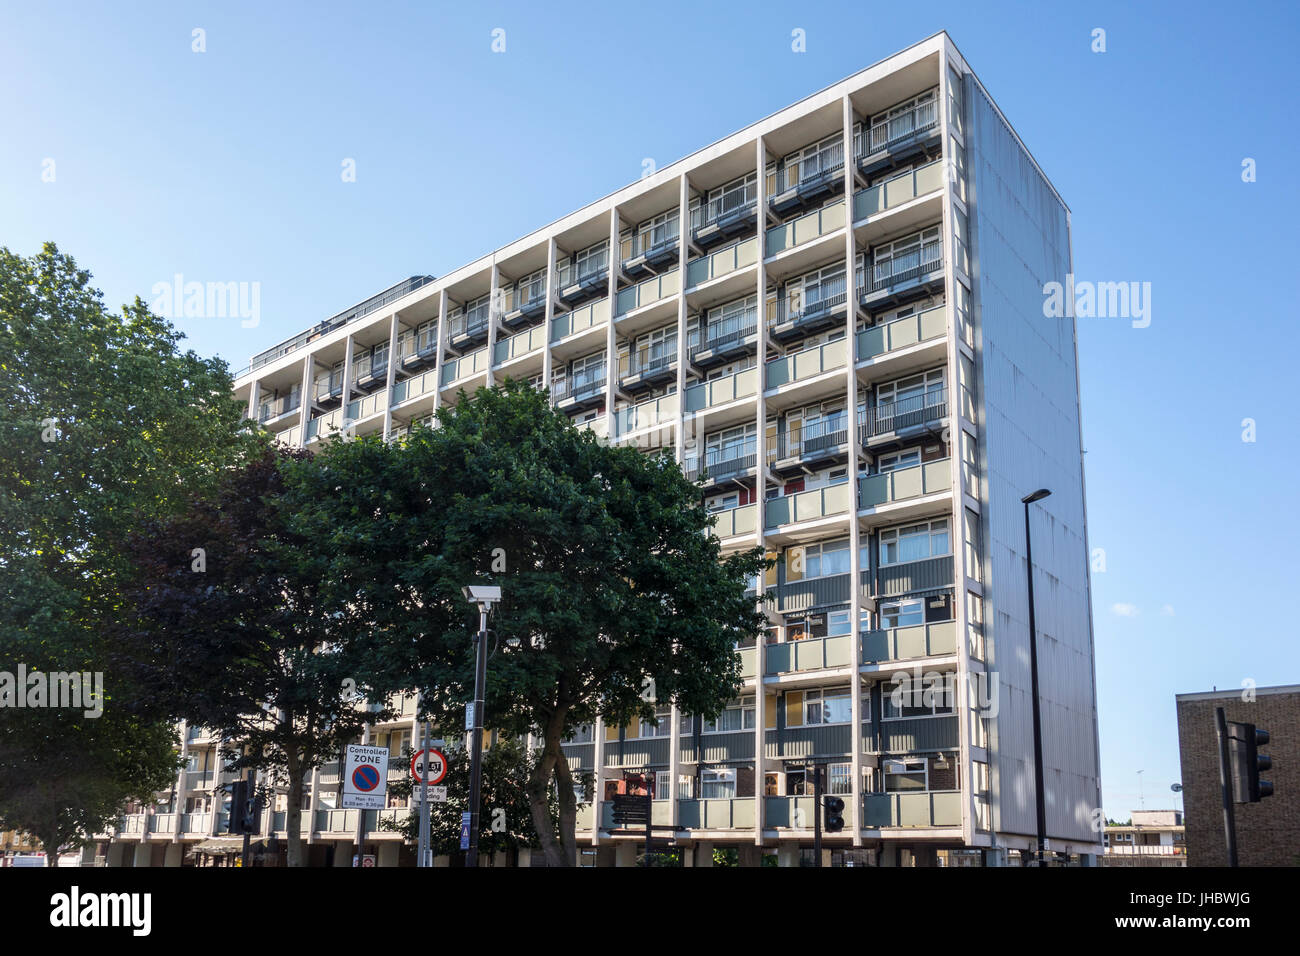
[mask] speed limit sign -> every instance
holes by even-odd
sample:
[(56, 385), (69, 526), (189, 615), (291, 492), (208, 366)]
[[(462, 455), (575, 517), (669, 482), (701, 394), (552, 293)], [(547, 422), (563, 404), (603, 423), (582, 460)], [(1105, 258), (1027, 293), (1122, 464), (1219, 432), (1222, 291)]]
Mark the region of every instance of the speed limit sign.
[(419, 750), (411, 758), (411, 775), (416, 784), (423, 782), (422, 776), (425, 762), (428, 764), (428, 782), (430, 786), (441, 783), (447, 775), (448, 769), (447, 762), (443, 753), (434, 747), (427, 750)]

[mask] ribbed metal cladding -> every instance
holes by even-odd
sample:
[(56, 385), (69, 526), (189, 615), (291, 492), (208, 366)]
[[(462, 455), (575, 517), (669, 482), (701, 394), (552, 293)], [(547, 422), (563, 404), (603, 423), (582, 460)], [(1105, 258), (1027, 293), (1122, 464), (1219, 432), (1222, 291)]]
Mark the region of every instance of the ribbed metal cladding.
[[(720, 762), (751, 761), (754, 756), (754, 734), (752, 730), (722, 733), (704, 734), (702, 740), (705, 762)], [(684, 763), (697, 763), (698, 759), (693, 735), (683, 734), (681, 739), (680, 760)]]
[(670, 753), (670, 738), (666, 736), (658, 738), (628, 740), (620, 744), (614, 740), (607, 744), (605, 752), (605, 763), (607, 767), (630, 766), (668, 765)]
[(882, 727), (886, 753), (901, 753), (930, 750), (953, 749), (959, 745), (959, 731), (957, 715), (941, 717), (924, 717), (882, 721)]
[(779, 731), (771, 730), (766, 733), (765, 751), (767, 756), (773, 758), (783, 757), (848, 756), (851, 748), (851, 724), (837, 724), (833, 725), (802, 727), (788, 727)]
[(786, 583), (780, 586), (779, 609), (783, 612), (805, 610), (809, 608), (848, 602), (850, 597), (851, 575), (843, 574), (824, 578)]
[(937, 558), (897, 565), (880, 567), (877, 571), (878, 586), (877, 593), (883, 596), (897, 596), (921, 590), (953, 585), (953, 556), (945, 556)]

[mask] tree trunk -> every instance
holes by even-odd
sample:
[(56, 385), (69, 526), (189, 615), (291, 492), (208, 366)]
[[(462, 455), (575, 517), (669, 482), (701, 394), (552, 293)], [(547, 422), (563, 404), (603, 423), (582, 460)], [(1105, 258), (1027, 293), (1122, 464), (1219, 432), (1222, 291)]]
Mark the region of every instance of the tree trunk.
[(577, 803), (574, 791), (572, 775), (562, 748), (558, 753), (558, 758), (555, 764), (555, 775), (558, 787), (559, 805), (560, 810), (559, 829), (565, 858), (568, 866), (577, 866), (576, 831), (576, 817)]
[(46, 867), (56, 867), (59, 865), (58, 860), (58, 848), (61, 841), (58, 831), (56, 830), (47, 833), (41, 836), (40, 841), (45, 852), (46, 856)]
[(561, 845), (557, 840), (549, 809), (548, 791), (553, 782), (557, 760), (562, 758), (560, 739), (567, 710), (556, 710), (543, 730), (543, 750), (528, 780), (527, 792), (534, 828), (540, 839), (548, 866), (559, 867), (568, 865)]
[(287, 801), (286, 825), (287, 847), (287, 867), (303, 867), (301, 832), (301, 807), (303, 791), (303, 775), (296, 750), (289, 748), (286, 754), (287, 771), (289, 775)]

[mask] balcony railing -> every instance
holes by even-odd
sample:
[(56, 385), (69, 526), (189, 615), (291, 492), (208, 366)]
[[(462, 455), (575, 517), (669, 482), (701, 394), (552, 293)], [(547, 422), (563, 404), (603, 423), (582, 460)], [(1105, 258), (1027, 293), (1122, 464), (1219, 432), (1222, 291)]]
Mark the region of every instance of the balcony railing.
[(318, 377), (315, 386), (316, 401), (320, 402), (341, 396), (343, 383), (343, 375), (342, 370)]
[(461, 358), (447, 361), (442, 366), (441, 384), (445, 386), (449, 384), (487, 371), (489, 366), (488, 348), (483, 347)]
[(851, 508), (852, 498), (849, 483), (801, 492), (768, 500), (765, 504), (765, 521), (768, 528), (822, 518), (847, 512)]
[(709, 323), (703, 330), (695, 329), (690, 346), (690, 352), (693, 357), (701, 352), (723, 349), (740, 343), (757, 332), (757, 308), (751, 308), (720, 321)]
[(803, 287), (795, 297), (788, 294), (769, 304), (769, 327), (791, 325), (798, 327), (828, 316), (847, 303), (847, 283), (845, 275), (840, 274)]
[(947, 330), (947, 307), (941, 304), (925, 311), (900, 318), (888, 323), (867, 328), (857, 333), (857, 356), (859, 361), (868, 360), (895, 350), (943, 337)]
[(552, 400), (557, 402), (568, 399), (582, 399), (604, 392), (606, 385), (606, 370), (603, 363), (595, 367), (552, 383)]
[(388, 363), (386, 350), (382, 358), (377, 359), (370, 355), (354, 360), (353, 367), (353, 383), (367, 383), (371, 380), (386, 377)]
[(412, 358), (430, 359), (435, 355), (437, 344), (437, 328), (427, 328), (421, 331), (409, 330), (399, 335), (397, 354), (399, 361), (404, 362)]
[(951, 461), (947, 458), (878, 474), (860, 476), (859, 481), (859, 508), (866, 509), (907, 499), (951, 490)]
[(766, 388), (771, 389), (794, 382), (809, 379), (846, 364), (848, 351), (846, 339), (814, 346), (769, 362), (766, 366)]
[(545, 279), (541, 278), (527, 283), (513, 285), (503, 290), (502, 308), (506, 315), (519, 312), (534, 310), (545, 305), (546, 284)]
[(961, 791), (913, 791), (909, 792), (877, 793), (865, 794), (863, 800), (863, 825), (870, 828), (885, 827), (916, 827), (961, 826)]
[(379, 391), (360, 399), (357, 399), (349, 403), (346, 410), (347, 419), (353, 421), (368, 418), (386, 411), (388, 404), (388, 396), (386, 391)]
[(758, 508), (755, 503), (734, 508), (713, 512), (712, 516), (717, 520), (711, 532), (718, 538), (725, 538), (755, 533), (757, 524)]
[(723, 405), (754, 395), (758, 391), (759, 373), (758, 368), (751, 368), (734, 374), (688, 387), (685, 392), (685, 412), (690, 413)]
[(304, 442), (309, 442), (317, 438), (327, 438), (334, 432), (342, 428), (342, 409), (336, 409), (326, 415), (318, 416), (309, 420), (304, 433)]
[(735, 190), (701, 204), (691, 212), (691, 221), (692, 229), (699, 230), (725, 219), (739, 218), (752, 213), (756, 209), (757, 191), (757, 182), (744, 184), (743, 188)]
[(843, 143), (837, 143), (807, 159), (799, 160), (777, 169), (774, 177), (769, 177), (769, 193), (774, 199), (789, 190), (805, 188), (823, 183), (833, 178), (843, 170)]
[(681, 286), (681, 278), (680, 269), (675, 268), (663, 274), (652, 277), (617, 293), (615, 316), (621, 316), (635, 310), (649, 305), (680, 292)]
[(434, 393), (437, 387), (435, 370), (430, 369), (417, 376), (395, 383), (393, 390), (392, 402), (395, 405), (407, 400)]
[(941, 267), (943, 245), (941, 239), (935, 239), (922, 243), (919, 247), (886, 260), (873, 263), (870, 290), (874, 292), (910, 281)]
[(684, 469), (688, 478), (694, 479), (699, 477), (706, 471), (711, 479), (716, 481), (745, 471), (756, 466), (757, 458), (756, 454), (757, 444), (756, 438), (752, 438), (720, 448), (707, 449), (702, 461), (698, 458), (688, 460)]
[(667, 370), (674, 365), (677, 357), (677, 343), (675, 337), (650, 347), (638, 349), (621, 358), (620, 363), (620, 377), (628, 377)]
[(756, 821), (756, 800), (752, 797), (722, 799), (680, 800), (678, 804), (678, 816), (679, 826), (691, 829), (723, 830), (728, 829), (753, 829)]
[(878, 122), (865, 129), (857, 131), (855, 135), (855, 153), (861, 158), (883, 150), (894, 148), (937, 127), (938, 118), (937, 97), (926, 102), (920, 103), (905, 112)]
[(845, 634), (818, 638), (809, 638), (767, 645), (765, 649), (766, 675), (774, 675), (820, 669), (851, 666), (854, 656), (852, 635)]
[(499, 364), (528, 354), (544, 348), (546, 335), (545, 330), (542, 326), (535, 326), (527, 330), (497, 341), (494, 350), (494, 363)]
[(767, 231), (765, 255), (769, 258), (783, 251), (811, 241), (845, 226), (846, 210), (845, 202), (841, 199), (835, 202), (806, 214), (792, 221), (773, 227)]
[(607, 274), (608, 262), (607, 254), (602, 253), (598, 256), (587, 259), (580, 266), (568, 261), (561, 263), (557, 271), (557, 280), (559, 288), (563, 288), (576, 284), (589, 284), (605, 278)]
[(620, 436), (639, 430), (674, 421), (677, 417), (678, 405), (678, 395), (672, 394), (617, 410), (615, 414), (615, 423), (616, 433)]
[(258, 420), (261, 424), (301, 408), (300, 393), (295, 392), (289, 395), (261, 403), (259, 410)]
[(716, 251), (691, 260), (687, 264), (687, 288), (693, 288), (705, 282), (718, 278), (754, 264), (758, 258), (758, 237), (751, 237), (730, 244)]
[(910, 626), (866, 631), (862, 633), (862, 653), (863, 663), (882, 663), (936, 656), (946, 656), (955, 655), (957, 650), (957, 634), (955, 621), (946, 621)]
[(906, 172), (872, 187), (858, 191), (854, 197), (854, 220), (858, 221), (896, 207), (915, 198), (939, 190), (943, 184), (943, 164), (940, 160)]
[(859, 410), (859, 424), (861, 435), (865, 438), (938, 422), (947, 416), (947, 388), (941, 388)]
[(570, 312), (556, 316), (552, 322), (551, 341), (555, 342), (567, 337), (601, 325), (610, 319), (610, 299), (604, 298), (586, 304)]
[(486, 333), (487, 329), (490, 310), (490, 300), (485, 300), (469, 310), (464, 310), (450, 316), (448, 320), (448, 331), (449, 339), (470, 338)]
[(680, 242), (680, 233), (677, 220), (674, 219), (668, 223), (643, 232), (637, 233), (621, 241), (620, 246), (620, 254), (624, 263), (643, 255), (652, 255), (658, 252), (670, 250), (678, 246)]
[(212, 812), (190, 812), (182, 815), (182, 832), (188, 834), (207, 834), (211, 832), (212, 822)]

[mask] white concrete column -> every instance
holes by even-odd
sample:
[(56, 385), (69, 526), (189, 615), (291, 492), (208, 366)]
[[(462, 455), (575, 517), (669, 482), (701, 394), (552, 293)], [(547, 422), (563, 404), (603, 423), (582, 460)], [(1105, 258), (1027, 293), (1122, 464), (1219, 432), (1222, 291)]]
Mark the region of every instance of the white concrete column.
[(547, 241), (546, 295), (544, 319), (543, 386), (547, 396), (548, 403), (553, 403), (551, 395), (551, 387), (553, 371), (552, 342), (552, 334), (555, 311), (557, 270), (556, 269), (556, 258), (557, 248), (553, 234)]
[(447, 331), (448, 297), (447, 290), (443, 289), (440, 294), (437, 333), (437, 342), (435, 362), (435, 384), (433, 409), (437, 409), (442, 406), (442, 372), (447, 344)]
[(605, 409), (606, 425), (606, 432), (611, 442), (616, 436), (614, 410), (618, 382), (616, 325), (617, 321), (617, 302), (618, 280), (621, 273), (621, 254), (619, 244), (620, 220), (617, 208), (610, 209), (610, 230), (608, 252), (608, 292), (610, 308), (610, 317), (607, 335), (607, 383)]
[(597, 716), (593, 732), (594, 736), (593, 756), (594, 762), (594, 789), (592, 804), (593, 817), (591, 842), (593, 846), (599, 845), (600, 840), (599, 834), (602, 816), (603, 792), (603, 786), (605, 777), (604, 744), (604, 720), (602, 716)]
[(670, 735), (669, 776), (669, 791), (670, 811), (669, 822), (675, 827), (679, 822), (679, 795), (681, 770), (680, 751), (680, 710), (675, 700), (671, 706), (670, 717), (671, 722)]
[(390, 336), (385, 391), (386, 397), (386, 406), (383, 429), (383, 441), (388, 441), (391, 435), (392, 425), (393, 388), (395, 381), (395, 374), (398, 361), (398, 344), (401, 327), (398, 315), (395, 311), (391, 317), (390, 328)]
[[(755, 487), (757, 518), (756, 525), (756, 544), (765, 548), (765, 491), (767, 471), (765, 373), (767, 333), (765, 300), (766, 288), (766, 272), (765, 268), (767, 207), (766, 184), (766, 150), (764, 138), (760, 135), (756, 142), (757, 181), (756, 186), (756, 226), (758, 249), (756, 273), (757, 299), (757, 375), (756, 470)], [(765, 824), (765, 788), (766, 690), (764, 683), (766, 648), (766, 633), (760, 633), (757, 638), (755, 653), (755, 751), (754, 766), (755, 788), (755, 844), (762, 847)], [(759, 574), (757, 593), (765, 615), (768, 609), (762, 600), (766, 593), (766, 571)]]
[(690, 218), (689, 210), (690, 188), (688, 177), (684, 174), (680, 177), (679, 200), (679, 301), (677, 331), (677, 405), (675, 447), (674, 451), (676, 460), (679, 464), (683, 462), (685, 441), (684, 428), (686, 411), (684, 405), (686, 370), (689, 353), (687, 342), (687, 265), (690, 248), (689, 242)]
[(250, 385), (250, 393), (248, 411), (248, 418), (255, 422), (259, 421), (258, 410), (258, 405), (260, 397), (260, 380), (255, 378)]
[(304, 357), (302, 387), (299, 414), (299, 442), (298, 447), (304, 447), (306, 436), (306, 426), (309, 420), (314, 397), (315, 362), (312, 353)]
[[(353, 336), (349, 334), (346, 338), (342, 385), (340, 413), (340, 423), (345, 436), (348, 432), (349, 421), (347, 412), (354, 375), (353, 367), (354, 355), (354, 341)], [(322, 438), (329, 437), (322, 434)]]
[(490, 387), (495, 384), (494, 363), (494, 351), (498, 329), (502, 313), (501, 309), (502, 295), (500, 288), (500, 276), (499, 267), (494, 254), (490, 274), (488, 327), (486, 384)]

